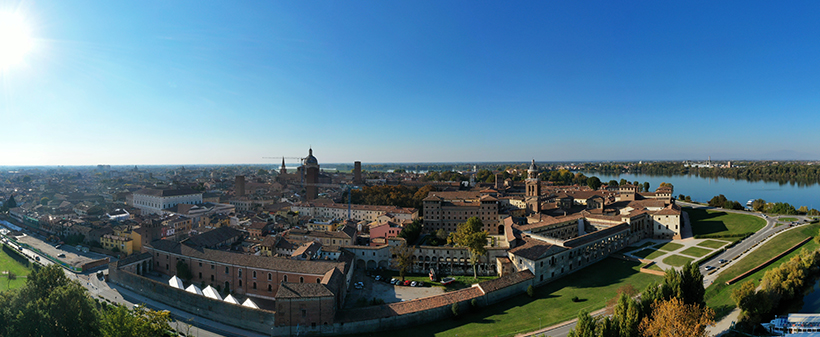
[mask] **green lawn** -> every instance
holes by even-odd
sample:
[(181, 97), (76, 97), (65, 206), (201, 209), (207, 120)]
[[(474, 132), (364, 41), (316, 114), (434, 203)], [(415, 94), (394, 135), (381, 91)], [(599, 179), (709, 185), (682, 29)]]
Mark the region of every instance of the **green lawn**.
[(787, 222), (791, 222), (798, 221), (798, 219), (796, 218), (790, 217), (786, 217), (784, 218), (779, 218), (778, 221)]
[(655, 249), (650, 248), (646, 248), (641, 250), (640, 251), (631, 253), (633, 255), (642, 259), (646, 259), (647, 256), (658, 251)]
[(706, 240), (696, 244), (699, 246), (715, 249), (720, 248), (728, 244), (728, 242), (712, 240)]
[(667, 254), (667, 252), (659, 250), (657, 250), (653, 252), (645, 257), (645, 259), (648, 259), (653, 260), (658, 258), (666, 254)]
[(696, 247), (691, 247), (679, 253), (689, 256), (696, 257), (701, 257), (706, 255), (712, 252), (712, 251), (707, 249)]
[(641, 248), (654, 245), (655, 243), (651, 241), (648, 241), (640, 245), (636, 246), (630, 246), (627, 248), (632, 248), (634, 249)]
[(756, 232), (765, 226), (766, 221), (758, 217), (746, 214), (726, 213), (728, 212), (688, 208), (683, 208), (688, 214), (691, 222), (693, 235), (726, 235)]
[(667, 251), (674, 251), (683, 247), (683, 245), (677, 243), (670, 242), (666, 243), (658, 244), (658, 246), (656, 246), (657, 249)]
[(663, 259), (663, 262), (670, 265), (679, 267), (682, 266), (687, 262), (690, 262), (694, 260), (691, 258), (686, 257), (678, 255), (672, 255)]
[(809, 236), (817, 236), (820, 229), (820, 224), (812, 224), (792, 229), (773, 238), (722, 272), (714, 282), (706, 290), (705, 297), (707, 305), (716, 310), (716, 318), (722, 317), (729, 313), (736, 305), (730, 297), (732, 291), (744, 282), (751, 280), (758, 284), (764, 273), (786, 261), (804, 249), (814, 250), (820, 247), (813, 239), (799, 249), (787, 255), (763, 269), (730, 286), (726, 286), (725, 282), (739, 275), (764, 262), (783, 251), (793, 246)]
[[(405, 330), (359, 335), (372, 336), (380, 336), (389, 335), (393, 337), (430, 336), (512, 336), (517, 333), (535, 330), (542, 326), (550, 326), (576, 317), (578, 312), (583, 309), (594, 311), (604, 307), (607, 300), (615, 296), (619, 287), (628, 284), (634, 286), (636, 290), (641, 291), (650, 283), (662, 281), (662, 277), (638, 272), (641, 264), (612, 258), (608, 258), (542, 287), (537, 288), (533, 299), (523, 294), (483, 308), (479, 312), (466, 314), (456, 319), (446, 319), (434, 323), (421, 325)], [(570, 299), (576, 295), (582, 301), (574, 302)]]
[(0, 272), (11, 271), (17, 275), (18, 279), (11, 282), (10, 287), (7, 285), (9, 284), (5, 274), (0, 277), (0, 291), (4, 291), (8, 289), (15, 289), (25, 284), (25, 279), (23, 276), (29, 275), (30, 271), (29, 267), (28, 267), (11, 256), (6, 252), (0, 248)]
[(660, 271), (665, 271), (656, 264), (652, 264), (652, 265), (646, 268), (646, 269)]

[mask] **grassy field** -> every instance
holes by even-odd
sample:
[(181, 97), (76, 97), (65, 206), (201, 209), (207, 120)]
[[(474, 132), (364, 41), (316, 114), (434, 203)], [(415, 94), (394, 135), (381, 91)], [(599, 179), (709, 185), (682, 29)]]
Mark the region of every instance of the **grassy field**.
[[(431, 324), (420, 325), (411, 329), (362, 335), (369, 336), (388, 336), (395, 337), (429, 336), (511, 336), (519, 332), (530, 331), (562, 322), (576, 317), (579, 310), (584, 309), (592, 311), (603, 308), (607, 300), (615, 296), (619, 287), (628, 284), (634, 286), (636, 290), (641, 291), (650, 283), (662, 281), (662, 277), (638, 272), (641, 264), (612, 258), (607, 258), (582, 270), (537, 289), (533, 299), (523, 294), (482, 309), (478, 312), (463, 315), (455, 319), (447, 319)], [(578, 303), (571, 300), (575, 295), (581, 299)]]
[(728, 242), (713, 240), (706, 240), (696, 244), (699, 246), (716, 249), (724, 246), (729, 243)]
[(663, 259), (663, 262), (670, 265), (679, 267), (682, 266), (687, 262), (690, 262), (694, 260), (691, 258), (686, 257), (678, 255), (672, 255)]
[(639, 248), (650, 246), (654, 245), (656, 243), (649, 241), (646, 242), (640, 245), (636, 246), (629, 246), (628, 248), (636, 249)]
[(665, 251), (673, 251), (679, 249), (683, 247), (683, 245), (677, 243), (670, 242), (666, 243), (663, 243), (656, 246), (657, 249)]
[(787, 222), (791, 222), (798, 221), (798, 219), (796, 218), (790, 217), (786, 217), (784, 218), (779, 218), (778, 221)]
[(4, 273), (0, 278), (0, 291), (4, 291), (8, 289), (13, 289), (18, 288), (24, 284), (26, 280), (23, 276), (27, 276), (30, 272), (30, 269), (23, 264), (16, 260), (0, 248), (0, 272), (11, 271), (17, 275), (18, 279), (11, 282), (10, 287), (8, 281)]
[(642, 259), (644, 259), (649, 255), (656, 252), (658, 250), (650, 248), (646, 248), (637, 252), (631, 253), (633, 255)]
[(695, 247), (691, 247), (687, 249), (680, 252), (680, 253), (688, 256), (697, 257), (701, 257), (711, 253), (711, 250), (704, 249), (704, 248)]
[(693, 235), (728, 235), (755, 232), (766, 226), (766, 221), (758, 217), (746, 214), (726, 213), (728, 212), (688, 208), (683, 208), (688, 214), (691, 222)]
[(809, 236), (817, 236), (820, 229), (820, 224), (812, 224), (790, 230), (773, 238), (722, 272), (718, 278), (706, 290), (705, 296), (707, 305), (714, 309), (718, 318), (727, 315), (736, 305), (730, 298), (731, 292), (744, 282), (752, 280), (757, 284), (766, 272), (797, 254), (803, 249), (816, 250), (820, 247), (813, 239), (796, 251), (789, 254), (761, 270), (730, 286), (726, 286), (725, 282), (755, 267), (796, 244)]
[(660, 271), (665, 271), (656, 264), (652, 264), (652, 265), (645, 269)]

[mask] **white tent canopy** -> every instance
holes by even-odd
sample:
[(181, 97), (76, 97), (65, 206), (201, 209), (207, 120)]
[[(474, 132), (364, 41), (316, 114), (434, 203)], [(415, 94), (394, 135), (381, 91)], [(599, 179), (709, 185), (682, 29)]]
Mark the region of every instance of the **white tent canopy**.
[(254, 302), (252, 302), (250, 298), (247, 298), (242, 304), (242, 306), (248, 307), (256, 309), (260, 309), (259, 308)]
[(199, 295), (204, 295), (201, 289), (195, 285), (192, 284), (184, 290), (188, 291), (187, 292)]
[(168, 282), (170, 286), (179, 289), (185, 289), (183, 283), (181, 279), (179, 279), (175, 274)]
[(221, 295), (214, 288), (209, 285), (204, 289), (203, 288), (203, 293), (206, 297), (221, 301), (222, 299)]
[(237, 299), (236, 299), (231, 295), (230, 294), (224, 298), (224, 301), (230, 303), (239, 305), (240, 304)]

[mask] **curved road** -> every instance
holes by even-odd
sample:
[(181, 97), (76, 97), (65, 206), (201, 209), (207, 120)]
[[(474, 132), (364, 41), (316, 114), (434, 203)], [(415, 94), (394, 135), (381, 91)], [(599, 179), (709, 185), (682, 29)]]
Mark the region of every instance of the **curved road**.
[[(736, 210), (730, 210), (697, 204), (676, 201), (682, 206), (694, 208), (717, 210), (732, 213), (751, 215), (766, 220), (766, 224), (763, 228), (733, 247), (705, 262), (701, 265), (700, 270), (704, 277), (704, 287), (710, 285), (714, 280), (727, 265), (731, 264), (732, 260), (740, 256), (749, 249), (773, 235), (786, 229), (793, 228), (787, 225), (776, 226), (778, 218), (798, 218), (797, 223), (803, 223), (810, 219), (805, 216), (788, 215), (782, 216), (770, 217), (764, 214), (746, 211)], [(542, 330), (517, 335), (519, 336), (542, 336), (563, 337), (567, 336), (570, 330), (574, 328), (577, 321), (573, 319)], [(719, 268), (712, 274), (707, 276), (707, 272), (705, 268), (708, 265)], [(604, 310), (600, 310), (592, 313), (594, 317), (602, 314)], [(716, 263), (722, 258), (730, 262), (723, 264)]]

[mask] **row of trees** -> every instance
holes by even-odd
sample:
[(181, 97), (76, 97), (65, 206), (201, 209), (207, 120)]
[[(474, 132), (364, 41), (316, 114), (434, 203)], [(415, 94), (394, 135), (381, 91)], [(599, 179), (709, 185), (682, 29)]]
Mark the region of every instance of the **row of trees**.
[(94, 336), (115, 337), (138, 336), (167, 336), (171, 330), (169, 313), (153, 311), (148, 309), (130, 310), (124, 307), (99, 304), (89, 297), (85, 288), (75, 281), (69, 280), (61, 268), (55, 264), (34, 270), (28, 277), (25, 285), (14, 291), (5, 291), (0, 294), (0, 336)]
[(569, 332), (568, 337), (621, 337), (644, 336), (705, 336), (707, 326), (714, 322), (714, 311), (705, 305), (704, 298), (703, 278), (696, 264), (687, 263), (679, 272), (669, 268), (666, 273), (662, 284), (649, 284), (638, 300), (631, 291), (621, 291), (610, 316), (600, 317), (593, 317), (586, 311), (580, 311), (576, 326)]
[(709, 206), (716, 207), (721, 207), (726, 209), (743, 210), (744, 206), (737, 201), (728, 200), (724, 195), (720, 194), (720, 195), (713, 197), (708, 203)]
[(780, 214), (795, 215), (799, 214), (810, 215), (815, 216), (820, 215), (820, 211), (803, 206), (797, 209), (793, 206), (787, 203), (780, 202), (774, 203), (770, 203), (763, 199), (755, 199), (752, 204), (752, 208), (756, 211), (769, 213)]
[(610, 174), (619, 173), (638, 173), (650, 175), (691, 175), (714, 178), (720, 177), (751, 181), (772, 181), (782, 183), (795, 183), (799, 185), (808, 185), (820, 183), (820, 168), (816, 165), (797, 163), (755, 162), (739, 162), (733, 167), (689, 167), (680, 162), (659, 162), (655, 163), (629, 164), (587, 164), (583, 170), (590, 172), (598, 172)]
[(802, 250), (800, 254), (793, 257), (781, 265), (766, 272), (760, 284), (760, 289), (756, 290), (756, 285), (754, 279), (745, 282), (732, 292), (731, 296), (741, 310), (741, 315), (736, 328), (749, 333), (755, 333), (763, 319), (777, 309), (781, 303), (802, 295), (803, 291), (811, 277), (817, 274), (820, 261), (820, 252), (814, 251)]
[[(378, 205), (391, 205), (401, 207), (415, 208), (421, 211), (423, 208), (422, 200), (427, 197), (428, 193), (436, 190), (432, 185), (424, 186), (420, 188), (400, 185), (387, 185), (383, 186), (366, 186), (359, 190), (351, 190), (351, 202), (355, 204)], [(347, 194), (345, 193), (342, 198), (345, 202), (347, 199)]]

